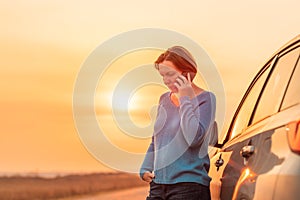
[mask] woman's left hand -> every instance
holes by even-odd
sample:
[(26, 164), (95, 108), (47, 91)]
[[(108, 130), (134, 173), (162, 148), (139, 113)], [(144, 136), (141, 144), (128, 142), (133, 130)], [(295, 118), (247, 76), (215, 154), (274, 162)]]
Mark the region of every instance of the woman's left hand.
[(196, 96), (195, 95), (194, 91), (192, 87), (192, 83), (190, 75), (190, 73), (187, 74), (187, 79), (185, 76), (181, 75), (179, 75), (174, 84), (178, 90), (178, 93), (179, 97), (185, 96), (189, 96), (191, 99)]

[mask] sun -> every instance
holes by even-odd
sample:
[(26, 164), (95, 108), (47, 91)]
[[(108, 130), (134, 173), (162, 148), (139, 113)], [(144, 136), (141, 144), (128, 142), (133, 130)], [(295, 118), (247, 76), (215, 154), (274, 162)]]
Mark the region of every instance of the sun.
[(155, 84), (157, 85), (146, 85), (136, 90), (130, 99), (129, 103), (128, 112), (132, 122), (138, 126), (143, 127), (148, 126), (152, 124), (152, 126), (155, 119), (156, 113), (156, 111), (160, 95), (167, 91), (166, 87), (159, 85)]

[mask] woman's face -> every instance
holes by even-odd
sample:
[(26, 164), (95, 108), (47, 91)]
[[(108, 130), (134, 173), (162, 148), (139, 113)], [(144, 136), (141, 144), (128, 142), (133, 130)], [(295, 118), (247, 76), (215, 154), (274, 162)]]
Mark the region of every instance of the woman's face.
[(160, 74), (163, 78), (163, 81), (165, 85), (169, 88), (171, 92), (177, 93), (178, 91), (178, 90), (174, 84), (175, 83), (177, 78), (181, 73), (179, 70), (177, 70), (175, 65), (170, 61), (163, 61), (163, 62), (159, 64), (159, 66), (158, 70)]

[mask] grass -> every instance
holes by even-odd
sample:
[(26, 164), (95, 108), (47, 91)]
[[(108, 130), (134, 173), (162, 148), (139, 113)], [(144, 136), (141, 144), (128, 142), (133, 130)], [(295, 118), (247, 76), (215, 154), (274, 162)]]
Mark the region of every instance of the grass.
[(142, 186), (146, 186), (146, 183), (140, 180), (138, 176), (134, 174), (120, 173), (94, 173), (96, 174), (78, 175), (70, 175), (62, 177), (51, 178), (33, 177), (23, 177), (19, 176), (9, 177), (0, 177), (0, 200), (41, 200), (52, 199), (68, 197), (79, 195), (84, 195), (123, 189)]

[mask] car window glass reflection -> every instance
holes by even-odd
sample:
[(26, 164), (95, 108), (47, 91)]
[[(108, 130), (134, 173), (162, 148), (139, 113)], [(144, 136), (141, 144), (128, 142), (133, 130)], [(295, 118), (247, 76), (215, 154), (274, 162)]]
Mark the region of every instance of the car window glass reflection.
[(248, 126), (250, 118), (252, 114), (255, 104), (263, 86), (268, 75), (270, 71), (270, 64), (265, 71), (261, 75), (254, 84), (247, 96), (240, 110), (239, 111), (235, 120), (231, 134), (231, 138), (232, 138), (241, 133), (243, 129), (244, 129)]
[(300, 79), (300, 58), (298, 58), (298, 63), (292, 77), (289, 85), (283, 102), (282, 107), (281, 109), (285, 109), (289, 107), (297, 104), (300, 103), (300, 83), (299, 85)]
[(273, 70), (265, 88), (259, 101), (256, 110), (254, 117), (252, 121), (254, 123), (267, 117), (277, 112), (279, 109), (286, 87), (296, 63), (299, 53), (300, 48), (297, 48), (281, 57), (279, 59)]

